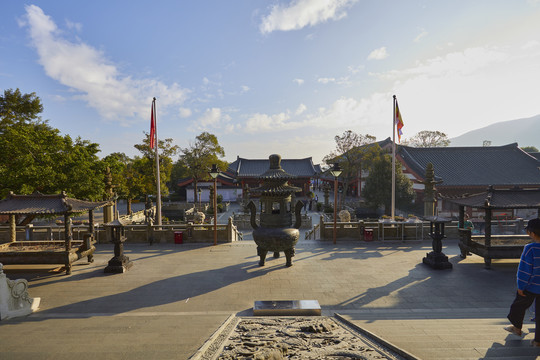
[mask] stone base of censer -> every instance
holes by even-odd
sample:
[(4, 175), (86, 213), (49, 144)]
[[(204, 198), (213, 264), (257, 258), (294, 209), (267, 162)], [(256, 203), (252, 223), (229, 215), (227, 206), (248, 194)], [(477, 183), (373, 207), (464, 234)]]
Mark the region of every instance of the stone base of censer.
[(371, 334), (360, 332), (360, 329), (341, 319), (329, 317), (275, 317), (255, 318), (231, 316), (221, 327), (189, 360), (215, 359), (224, 360), (261, 359), (330, 359), (334, 360), (357, 359), (405, 359), (400, 353), (405, 353), (399, 349)]

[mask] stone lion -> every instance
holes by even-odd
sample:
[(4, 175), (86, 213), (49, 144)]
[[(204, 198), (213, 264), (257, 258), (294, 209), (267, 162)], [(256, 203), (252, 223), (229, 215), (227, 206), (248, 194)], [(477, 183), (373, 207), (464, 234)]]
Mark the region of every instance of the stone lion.
[(203, 224), (205, 219), (205, 214), (202, 212), (196, 212), (194, 216), (194, 223), (197, 224)]
[(350, 222), (351, 218), (350, 213), (346, 210), (341, 210), (338, 215), (340, 219), (341, 222)]

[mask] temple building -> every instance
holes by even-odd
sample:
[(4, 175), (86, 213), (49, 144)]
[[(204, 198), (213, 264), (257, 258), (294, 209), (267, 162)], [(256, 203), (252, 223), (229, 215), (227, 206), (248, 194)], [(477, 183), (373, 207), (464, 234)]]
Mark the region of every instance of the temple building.
[[(226, 172), (230, 177), (235, 178), (240, 187), (244, 189), (246, 185), (252, 188), (260, 186), (260, 175), (267, 171), (270, 165), (269, 159), (250, 159), (242, 158), (238, 156), (236, 160), (230, 164)], [(300, 159), (281, 159), (281, 168), (287, 173), (296, 177), (289, 181), (291, 185), (302, 189), (300, 196), (304, 195), (310, 191), (310, 186), (316, 183), (320, 171), (320, 167), (314, 165), (311, 157)]]
[[(435, 179), (442, 182), (436, 186), (436, 192), (442, 195), (442, 199), (485, 192), (489, 185), (499, 189), (508, 189), (517, 187), (525, 189), (533, 189), (540, 188), (540, 161), (534, 156), (520, 149), (517, 143), (501, 146), (475, 147), (444, 147), (418, 148), (398, 145), (396, 151), (396, 159), (401, 162), (403, 173), (407, 175), (413, 183), (413, 187), (417, 195), (417, 201), (421, 201), (423, 197), (424, 181), (427, 163), (432, 163), (434, 168)], [(439, 214), (455, 215), (458, 211), (457, 205), (443, 200), (438, 202), (437, 207)]]

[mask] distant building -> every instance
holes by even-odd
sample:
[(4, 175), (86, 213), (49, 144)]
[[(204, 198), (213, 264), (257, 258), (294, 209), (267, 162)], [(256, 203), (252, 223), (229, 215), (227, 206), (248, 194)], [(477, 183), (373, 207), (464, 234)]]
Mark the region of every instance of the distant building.
[[(217, 179), (217, 194), (223, 196), (223, 201), (236, 201), (238, 197), (241, 197), (241, 191), (238, 187), (234, 178), (232, 178), (225, 173), (220, 173)], [(194, 182), (193, 178), (185, 178), (180, 180), (177, 185), (180, 189), (179, 194), (180, 192), (181, 197), (186, 199), (186, 201), (191, 203), (195, 201)], [(197, 190), (200, 191), (200, 200), (203, 204), (209, 202), (210, 192), (210, 187), (213, 187), (213, 181), (199, 181), (197, 184)]]
[[(270, 166), (269, 159), (250, 159), (242, 158), (238, 156), (236, 160), (229, 165), (226, 174), (235, 179), (238, 185), (243, 189), (247, 184), (250, 188), (260, 186), (259, 176), (268, 170)], [(285, 172), (296, 177), (289, 182), (291, 185), (302, 188), (302, 192), (300, 196), (305, 195), (310, 189), (310, 185), (315, 184), (320, 173), (320, 166), (315, 166), (311, 157), (300, 159), (281, 159), (281, 166)]]

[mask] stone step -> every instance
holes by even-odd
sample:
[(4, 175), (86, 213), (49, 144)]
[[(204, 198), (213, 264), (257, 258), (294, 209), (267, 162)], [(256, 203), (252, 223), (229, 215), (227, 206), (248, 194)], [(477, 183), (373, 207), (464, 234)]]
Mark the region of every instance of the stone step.
[(529, 341), (524, 342), (523, 346), (510, 347), (504, 346), (498, 347), (494, 347), (487, 349), (479, 349), (481, 353), (485, 354), (481, 359), (517, 359), (521, 358), (534, 359), (538, 359), (540, 356), (540, 348), (536, 348), (531, 346)]
[(407, 320), (381, 319), (357, 319), (358, 315), (343, 316), (356, 325), (367, 330), (400, 348), (424, 360), (458, 359), (540, 359), (540, 348), (532, 347), (531, 342), (534, 337), (534, 324), (526, 322), (524, 326), (526, 333), (522, 339), (507, 332), (502, 328), (509, 324), (505, 318), (433, 319), (411, 319)]

